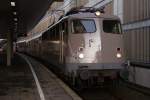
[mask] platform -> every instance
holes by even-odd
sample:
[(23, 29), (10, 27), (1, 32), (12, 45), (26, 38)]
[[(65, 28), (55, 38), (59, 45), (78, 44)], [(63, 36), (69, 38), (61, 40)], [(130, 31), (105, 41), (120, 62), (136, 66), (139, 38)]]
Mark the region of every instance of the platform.
[[(0, 78), (0, 100), (81, 100), (81, 98), (66, 85), (44, 66), (38, 62), (30, 58), (26, 58), (28, 59), (28, 62), (33, 61), (30, 63), (37, 77), (37, 79), (35, 79), (34, 75), (29, 65), (23, 58), (18, 55), (15, 55), (12, 66), (7, 67), (4, 62), (5, 62), (5, 57), (2, 55), (1, 54), (0, 61)], [(39, 89), (40, 87), (41, 89), (41, 90)], [(39, 82), (38, 84), (36, 83)]]

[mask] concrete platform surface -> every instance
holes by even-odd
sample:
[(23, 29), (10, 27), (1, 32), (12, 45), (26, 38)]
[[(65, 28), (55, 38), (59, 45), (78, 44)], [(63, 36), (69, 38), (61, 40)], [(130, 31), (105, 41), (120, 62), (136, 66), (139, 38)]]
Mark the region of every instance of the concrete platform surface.
[(0, 100), (83, 100), (74, 92), (66, 85), (59, 79), (50, 71), (44, 66), (35, 60), (31, 58), (25, 56), (28, 60), (32, 66), (34, 71), (35, 71), (38, 81), (43, 93), (44, 98), (41, 98), (41, 96), (36, 83), (35, 80), (34, 76), (28, 64), (21, 56), (17, 55), (15, 55), (12, 66), (6, 67), (5, 63), (3, 63), (5, 57), (2, 59), (1, 57), (0, 60)]

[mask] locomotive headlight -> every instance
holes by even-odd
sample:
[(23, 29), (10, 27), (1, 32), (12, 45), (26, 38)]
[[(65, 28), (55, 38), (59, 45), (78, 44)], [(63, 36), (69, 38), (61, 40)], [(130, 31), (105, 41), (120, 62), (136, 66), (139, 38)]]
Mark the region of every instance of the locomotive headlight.
[(122, 57), (121, 53), (117, 53), (116, 56), (117, 58), (121, 58)]
[(100, 16), (101, 14), (101, 12), (100, 11), (96, 11), (95, 14), (96, 16)]
[(84, 54), (82, 53), (80, 53), (79, 56), (79, 58), (82, 58), (80, 59), (84, 58)]

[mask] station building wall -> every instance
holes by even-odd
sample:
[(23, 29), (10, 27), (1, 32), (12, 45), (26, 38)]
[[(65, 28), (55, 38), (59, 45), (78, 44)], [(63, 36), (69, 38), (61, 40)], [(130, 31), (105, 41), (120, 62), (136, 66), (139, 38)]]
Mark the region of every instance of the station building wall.
[(149, 79), (150, 73), (150, 0), (123, 0), (123, 22), (124, 32), (124, 36), (126, 55), (127, 61), (128, 59), (131, 63), (131, 67), (130, 65), (128, 69), (129, 73), (129, 81), (143, 86), (148, 87), (150, 88), (150, 77)]

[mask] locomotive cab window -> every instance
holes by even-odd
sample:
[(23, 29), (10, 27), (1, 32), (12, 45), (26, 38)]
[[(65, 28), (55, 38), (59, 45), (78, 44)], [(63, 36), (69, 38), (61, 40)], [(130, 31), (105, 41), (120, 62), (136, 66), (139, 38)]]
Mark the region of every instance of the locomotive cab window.
[(94, 33), (96, 30), (95, 21), (91, 19), (74, 19), (76, 20), (72, 20), (72, 33), (76, 34), (81, 33)]
[(121, 29), (121, 25), (120, 21), (116, 20), (103, 20), (103, 31), (107, 33), (121, 34), (122, 33)]

